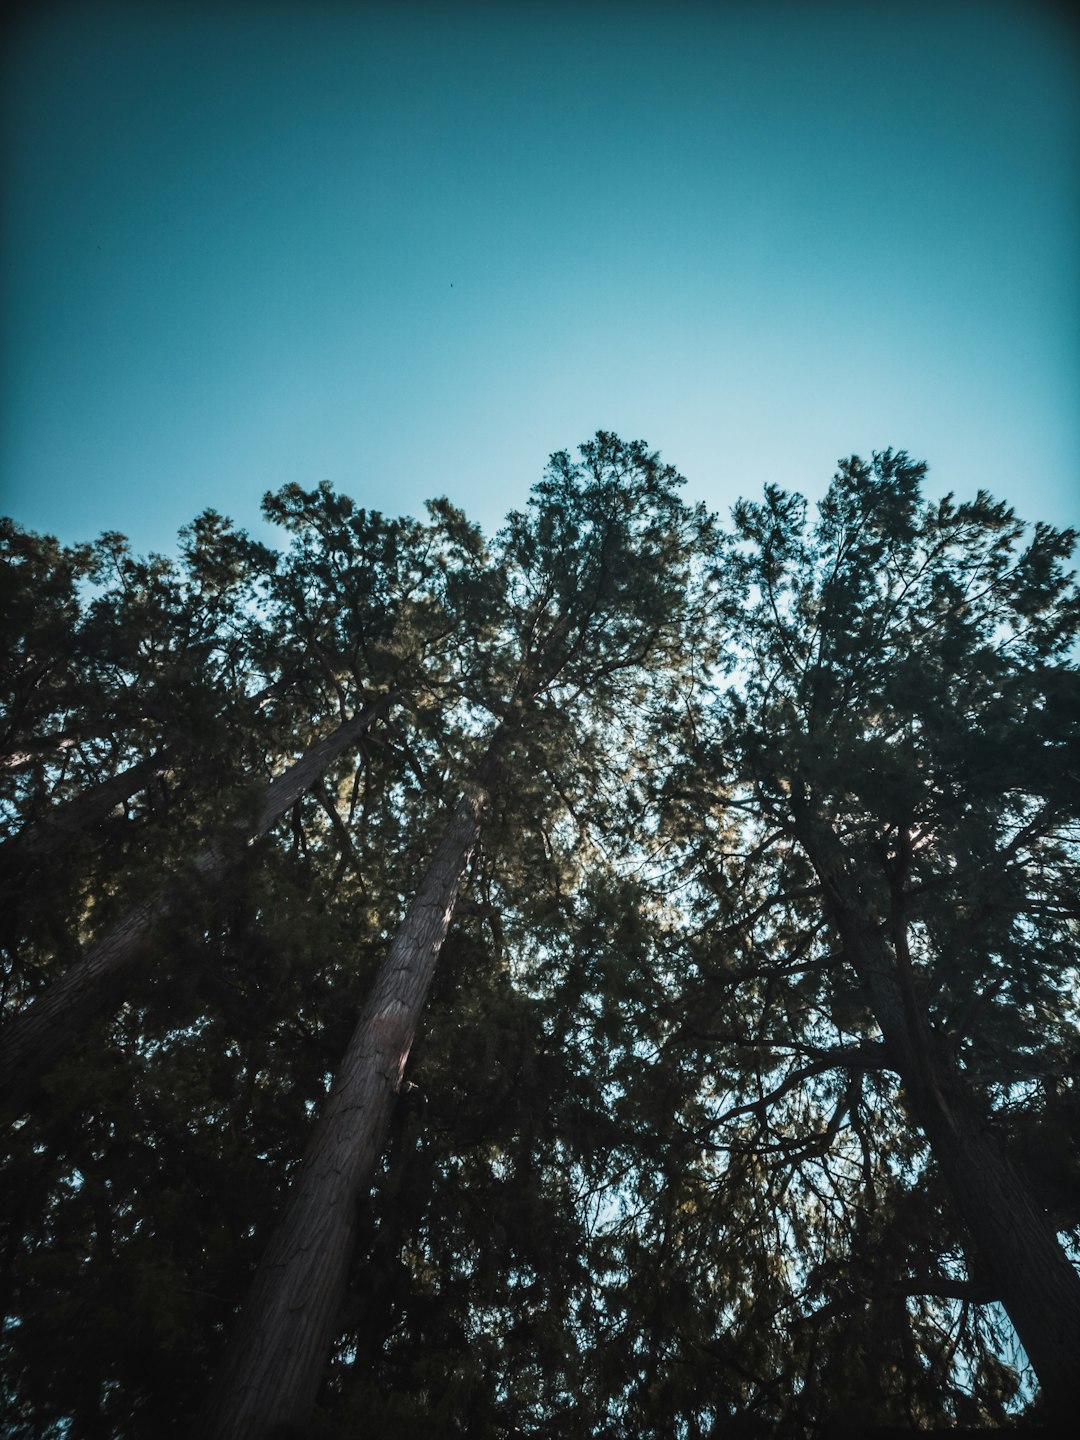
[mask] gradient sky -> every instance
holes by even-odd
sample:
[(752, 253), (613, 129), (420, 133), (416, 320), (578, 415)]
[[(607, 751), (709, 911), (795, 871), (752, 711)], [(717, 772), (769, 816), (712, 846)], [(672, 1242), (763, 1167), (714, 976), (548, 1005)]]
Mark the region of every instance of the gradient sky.
[(842, 455), (895, 445), (931, 462), (933, 491), (990, 489), (1031, 518), (1080, 523), (1080, 47), (1059, 8), (1016, 3), (501, 4), (192, 3), (38, 0), (9, 33), (4, 68), (0, 509), (69, 541), (117, 528), (142, 548), (171, 549), (179, 526), (210, 505), (256, 530), (263, 490), (326, 479), (370, 507), (416, 513), (428, 496), (445, 493), (489, 528), (525, 497), (550, 451), (575, 445), (601, 427), (646, 440), (689, 476), (688, 494), (722, 509), (770, 480), (817, 495)]

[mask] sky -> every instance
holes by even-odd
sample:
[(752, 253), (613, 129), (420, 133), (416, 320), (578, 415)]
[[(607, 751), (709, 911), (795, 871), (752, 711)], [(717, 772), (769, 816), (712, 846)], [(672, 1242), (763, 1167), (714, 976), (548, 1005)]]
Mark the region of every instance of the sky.
[(770, 481), (817, 497), (842, 456), (895, 446), (929, 462), (931, 493), (990, 491), (1029, 518), (1080, 524), (1080, 40), (1062, 8), (1032, 0), (775, 3), (411, 3), (41, 0), (21, 10), (4, 47), (0, 242), (0, 512), (71, 542), (119, 529), (140, 549), (172, 550), (177, 529), (210, 506), (265, 537), (258, 506), (264, 490), (327, 480), (371, 509), (420, 514), (425, 498), (446, 494), (489, 530), (524, 500), (552, 450), (574, 447), (601, 428), (644, 440), (688, 476), (687, 495), (722, 511)]

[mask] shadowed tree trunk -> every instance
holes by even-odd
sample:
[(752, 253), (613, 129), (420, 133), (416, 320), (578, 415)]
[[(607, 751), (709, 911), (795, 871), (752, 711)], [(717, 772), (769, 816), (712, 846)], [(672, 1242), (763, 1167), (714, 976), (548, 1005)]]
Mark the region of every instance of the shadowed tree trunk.
[(1006, 1310), (1037, 1376), (1050, 1414), (1063, 1417), (1080, 1395), (1077, 1366), (1080, 1349), (1080, 1276), (1059, 1242), (1049, 1214), (1009, 1156), (985, 1109), (955, 1060), (946, 1040), (932, 1030), (916, 990), (907, 953), (901, 886), (893, 886), (889, 925), (893, 943), (887, 942), (880, 927), (868, 923), (860, 887), (846, 870), (839, 840), (809, 820), (805, 809), (797, 827), (803, 846), (823, 884), (828, 911), (842, 939), (845, 954), (869, 996), (871, 1007), (916, 1119), (947, 1182), (959, 1216), (975, 1242), (986, 1286)]
[[(146, 956), (158, 922), (173, 910), (183, 889), (174, 882), (165, 884), (92, 945), (80, 961), (9, 1020), (0, 1033), (0, 1106), (9, 1120), (23, 1112), (39, 1080), (80, 1037), (95, 1018), (122, 999), (123, 980)], [(313, 746), (267, 787), (258, 820), (250, 832), (251, 840), (263, 835), (322, 778), (329, 765), (359, 741), (395, 697), (392, 693), (382, 697)], [(228, 873), (235, 850), (234, 838), (227, 835), (211, 842), (194, 859), (193, 866), (205, 887), (218, 886)]]
[(76, 838), (107, 817), (114, 808), (144, 788), (153, 780), (172, 768), (176, 752), (173, 747), (166, 747), (55, 807), (46, 814), (0, 844), (0, 884), (7, 886), (28, 869), (61, 852)]
[(381, 1157), (399, 1085), (457, 899), (459, 885), (476, 845), (493, 785), (505, 729), (500, 729), (456, 808), (383, 963), (340, 1066), (281, 1219), (262, 1260), (196, 1433), (217, 1440), (258, 1440), (307, 1422), (323, 1377), (356, 1241), (360, 1204), (370, 1189)]
[[(59, 854), (81, 835), (107, 817), (114, 808), (146, 787), (153, 780), (173, 769), (182, 753), (191, 751), (190, 741), (183, 744), (167, 744), (151, 755), (49, 809), (46, 813), (0, 843), (0, 890), (12, 887), (29, 868)], [(250, 703), (260, 709), (292, 685), (294, 677), (286, 676), (252, 696)]]
[[(485, 809), (503, 774), (502, 746), (533, 723), (549, 744), (572, 748), (577, 739), (568, 722), (572, 702), (583, 695), (612, 710), (638, 706), (648, 673), (684, 662), (690, 546), (712, 530), (702, 513), (686, 511), (673, 491), (679, 477), (641, 447), (602, 432), (582, 450), (580, 466), (561, 451), (553, 459), (527, 514), (513, 513), (501, 537), (496, 576), (506, 566), (500, 634), (489, 663), (479, 666), (488, 711), (503, 716), (406, 912), (336, 1076), (283, 1215), (264, 1256), (197, 1433), (221, 1440), (267, 1440), (277, 1431), (303, 1433), (326, 1366), (357, 1236), (358, 1206), (369, 1193), (383, 1148), (393, 1103), (466, 868), (481, 830)], [(491, 597), (480, 591), (478, 612), (489, 626)]]

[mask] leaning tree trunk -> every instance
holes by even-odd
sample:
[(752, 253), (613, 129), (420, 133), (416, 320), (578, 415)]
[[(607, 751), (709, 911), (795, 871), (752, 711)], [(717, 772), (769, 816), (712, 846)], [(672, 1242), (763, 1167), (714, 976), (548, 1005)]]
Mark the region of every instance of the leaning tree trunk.
[[(15, 1015), (0, 1031), (0, 1112), (9, 1120), (24, 1112), (39, 1080), (80, 1037), (95, 1018), (120, 1002), (127, 977), (148, 954), (159, 922), (175, 910), (184, 887), (173, 879), (139, 905), (90, 947), (81, 960)], [(249, 833), (251, 840), (262, 835), (317, 783), (331, 763), (358, 742), (395, 697), (388, 693), (317, 743), (268, 786), (257, 822)], [(195, 858), (192, 865), (204, 886), (218, 886), (230, 871), (236, 837), (227, 836), (211, 842)]]
[(915, 1115), (952, 1194), (957, 1214), (975, 1242), (981, 1266), (994, 1294), (1008, 1314), (1039, 1381), (1049, 1412), (1063, 1417), (1080, 1399), (1080, 1277), (1061, 1245), (1045, 1208), (1009, 1157), (987, 1111), (942, 1040), (931, 1029), (911, 976), (902, 916), (893, 909), (893, 943), (888, 943), (879, 925), (869, 924), (837, 839), (808, 820), (804, 810), (799, 836), (823, 885), (827, 909), (840, 934), (845, 953), (870, 997), (870, 1004)]
[(504, 731), (498, 731), (476, 776), (459, 802), (402, 921), (347, 1048), (281, 1218), (262, 1259), (196, 1433), (203, 1440), (263, 1440), (278, 1431), (298, 1434), (309, 1418), (323, 1376), (340, 1311), (358, 1229), (359, 1206), (370, 1189), (383, 1149), (399, 1085), (457, 898), (458, 887), (479, 836)]
[(980, 1260), (1001, 1304), (1007, 1312), (1040, 1383), (1049, 1414), (1063, 1418), (1075, 1409), (1080, 1398), (1080, 1277), (1063, 1249), (1047, 1212), (1008, 1155), (1002, 1141), (962, 1075), (953, 1065), (938, 1064), (932, 1077), (918, 1076), (904, 1083), (932, 1151), (948, 1183), (958, 1211), (976, 1243)]
[(173, 767), (175, 749), (166, 747), (80, 793), (0, 843), (0, 888), (12, 884), (29, 870), (61, 852), (80, 836), (107, 817), (113, 809)]
[[(82, 835), (108, 816), (115, 807), (148, 786), (150, 782), (172, 769), (181, 753), (191, 747), (169, 742), (154, 753), (104, 780), (90, 786), (64, 802), (53, 806), (37, 819), (0, 843), (0, 891), (22, 881), (29, 870), (60, 854)], [(285, 676), (251, 697), (250, 703), (261, 708), (292, 685), (292, 676)]]

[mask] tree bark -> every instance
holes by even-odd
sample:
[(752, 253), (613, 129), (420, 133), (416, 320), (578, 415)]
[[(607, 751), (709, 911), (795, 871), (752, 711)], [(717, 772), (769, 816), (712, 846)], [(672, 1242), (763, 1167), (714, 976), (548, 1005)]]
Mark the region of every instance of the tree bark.
[(261, 1262), (196, 1433), (203, 1440), (262, 1440), (276, 1433), (299, 1433), (309, 1418), (325, 1370), (356, 1241), (360, 1206), (369, 1192), (383, 1150), (399, 1085), (457, 898), (458, 887), (478, 839), (497, 764), (502, 729), (495, 736), (477, 775), (459, 802), (402, 921), (347, 1048), (281, 1218)]
[[(81, 960), (10, 1019), (0, 1032), (0, 1111), (9, 1121), (25, 1111), (40, 1079), (79, 1038), (94, 1019), (119, 1001), (127, 976), (146, 957), (159, 922), (173, 911), (183, 890), (172, 880), (135, 908), (89, 948)], [(395, 697), (388, 693), (313, 746), (267, 787), (257, 821), (249, 833), (250, 840), (265, 833), (317, 782), (333, 761), (357, 743)], [(193, 861), (204, 887), (218, 886), (231, 869), (232, 837), (222, 837), (208, 844)]]
[(976, 1243), (982, 1267), (1014, 1327), (1040, 1383), (1049, 1414), (1062, 1418), (1075, 1410), (1080, 1394), (1080, 1277), (1059, 1242), (1051, 1218), (1009, 1156), (999, 1135), (958, 1069), (939, 1064), (929, 1086), (922, 1077), (905, 1082), (912, 1104), (953, 1196), (957, 1210)]
[(1009, 1156), (989, 1114), (940, 1037), (934, 1034), (905, 967), (904, 940), (887, 942), (880, 926), (869, 922), (864, 899), (847, 869), (839, 841), (816, 824), (807, 824), (805, 811), (798, 829), (802, 844), (823, 883), (828, 909), (841, 937), (845, 953), (870, 997), (872, 1009), (916, 1119), (947, 1182), (959, 1216), (974, 1241), (988, 1285), (1007, 1312), (1040, 1383), (1049, 1413), (1061, 1417), (1075, 1409), (1080, 1393), (1080, 1277), (1060, 1243), (1049, 1214)]

